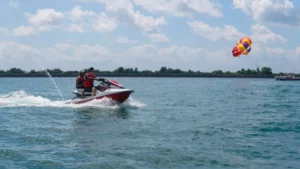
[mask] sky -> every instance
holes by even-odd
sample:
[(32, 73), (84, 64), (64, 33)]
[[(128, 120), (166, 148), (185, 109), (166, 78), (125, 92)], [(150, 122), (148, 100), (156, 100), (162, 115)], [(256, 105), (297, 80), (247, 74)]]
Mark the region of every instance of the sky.
[[(64, 70), (81, 70), (92, 66), (96, 69), (103, 70), (114, 70), (120, 67), (136, 67), (140, 70), (158, 70), (163, 66), (185, 70), (208, 72), (215, 70), (236, 71), (242, 68), (253, 69), (266, 66), (272, 68), (273, 72), (300, 72), (300, 0), (282, 0), (62, 0), (43, 1), (39, 0), (0, 0), (0, 69), (5, 70), (15, 67), (25, 70), (40, 70), (46, 68), (52, 69), (57, 68)], [(252, 39), (251, 52), (247, 55), (243, 55), (237, 58), (232, 56), (232, 49), (240, 39), (246, 36)]]

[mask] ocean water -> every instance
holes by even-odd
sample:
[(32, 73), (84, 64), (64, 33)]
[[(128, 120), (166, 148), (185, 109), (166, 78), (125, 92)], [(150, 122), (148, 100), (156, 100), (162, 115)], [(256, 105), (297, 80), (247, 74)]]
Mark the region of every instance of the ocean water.
[(25, 169), (29, 168), (70, 169), (86, 168), (117, 169), (187, 169), (203, 168), (212, 169), (226, 168), (269, 169), (296, 169), (300, 167), (300, 82), (295, 81), (285, 82), (267, 79), (201, 78), (110, 78), (118, 81), (124, 86), (135, 90), (131, 97), (122, 105), (117, 105), (107, 99), (96, 101), (82, 105), (64, 104), (73, 97), (72, 91), (75, 85), (75, 78), (53, 78), (65, 100), (62, 99), (50, 78), (0, 78), (0, 169)]

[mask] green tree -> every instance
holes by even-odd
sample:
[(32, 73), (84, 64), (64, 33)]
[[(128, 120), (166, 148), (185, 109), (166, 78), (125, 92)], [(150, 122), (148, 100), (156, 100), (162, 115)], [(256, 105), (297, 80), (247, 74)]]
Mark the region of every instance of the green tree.
[(216, 70), (211, 73), (215, 74), (219, 74), (219, 75), (223, 74), (223, 71), (221, 70)]
[(32, 70), (28, 73), (35, 74), (37, 72), (34, 70)]
[(244, 68), (241, 69), (241, 74), (246, 74), (246, 72)]
[(129, 73), (133, 73), (134, 72), (133, 68), (128, 68), (124, 70), (126, 71), (124, 72)]
[(257, 74), (257, 71), (256, 70), (248, 69), (247, 69), (245, 73), (248, 75)]
[(24, 73), (24, 71), (18, 68), (11, 68), (11, 69), (6, 72), (8, 73)]
[(238, 74), (246, 74), (246, 71), (243, 67), (241, 70), (237, 71)]
[(160, 71), (158, 72), (165, 73), (167, 72), (167, 67), (161, 67)]
[(258, 66), (256, 70), (257, 74), (260, 74), (261, 72)]
[(272, 69), (269, 67), (262, 67), (261, 72), (263, 74), (272, 74)]
[(183, 72), (179, 69), (176, 69), (172, 72), (175, 73), (181, 73)]
[(252, 72), (251, 69), (247, 69), (245, 73), (249, 75), (253, 73)]
[(228, 71), (227, 71), (223, 74), (229, 75), (234, 74), (232, 72)]
[(51, 72), (55, 74), (62, 74), (64, 72), (62, 70), (58, 69), (53, 69)]
[(97, 69), (95, 69), (94, 72), (97, 73), (101, 73), (101, 71)]
[(125, 71), (126, 70), (122, 67), (120, 67), (114, 71), (117, 73), (124, 73)]
[(256, 70), (252, 70), (252, 74), (258, 74)]
[(145, 74), (152, 73), (152, 71), (148, 70), (144, 70), (140, 72), (143, 73), (147, 73)]
[(171, 68), (168, 68), (167, 71), (169, 73), (173, 73), (175, 71)]

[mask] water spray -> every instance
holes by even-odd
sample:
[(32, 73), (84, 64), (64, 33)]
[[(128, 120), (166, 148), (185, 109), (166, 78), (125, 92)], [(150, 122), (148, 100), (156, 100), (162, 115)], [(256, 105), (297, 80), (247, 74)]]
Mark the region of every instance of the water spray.
[(47, 70), (46, 68), (45, 71), (48, 76), (49, 76), (52, 82), (56, 88), (62, 99), (65, 100), (63, 96), (62, 95), (62, 94), (59, 89), (57, 85), (51, 75)]
[(38, 65), (43, 69), (44, 69), (44, 70), (49, 78), (50, 78), (53, 84), (58, 92), (62, 99), (63, 100), (65, 100), (63, 96), (56, 83), (54, 80), (51, 75), (42, 63), (38, 57), (35, 61), (37, 61)]

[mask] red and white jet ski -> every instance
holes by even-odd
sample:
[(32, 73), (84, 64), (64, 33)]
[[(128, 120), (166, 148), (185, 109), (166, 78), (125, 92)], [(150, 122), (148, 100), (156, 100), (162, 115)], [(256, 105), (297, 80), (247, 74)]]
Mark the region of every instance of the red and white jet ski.
[(96, 86), (96, 92), (95, 96), (91, 96), (91, 93), (85, 92), (84, 97), (85, 98), (81, 98), (81, 94), (83, 89), (73, 91), (73, 93), (77, 96), (72, 99), (71, 103), (77, 104), (84, 103), (91, 101), (97, 99), (95, 100), (106, 98), (116, 101), (119, 103), (123, 103), (130, 95), (130, 94), (134, 92), (132, 89), (127, 89), (117, 82), (113, 80), (112, 80), (107, 83), (103, 82)]

